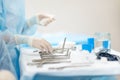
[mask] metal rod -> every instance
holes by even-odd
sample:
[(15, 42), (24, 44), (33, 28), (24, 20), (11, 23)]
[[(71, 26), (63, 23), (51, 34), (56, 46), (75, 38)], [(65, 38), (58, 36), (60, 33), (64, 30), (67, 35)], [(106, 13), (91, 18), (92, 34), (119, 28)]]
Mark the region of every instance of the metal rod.
[(63, 53), (65, 46), (66, 41), (66, 37), (65, 36), (62, 48), (62, 53)]
[(27, 65), (32, 66), (34, 65), (41, 66), (44, 64), (51, 64), (64, 63), (70, 63), (72, 61), (68, 60), (59, 60), (55, 61), (47, 61), (37, 62), (27, 63)]
[(49, 59), (45, 58), (47, 59), (40, 59), (32, 60), (32, 62), (49, 62), (52, 61), (50, 62), (55, 61), (65, 61), (69, 59), (57, 59), (47, 58)]
[(72, 68), (79, 67), (77, 68), (82, 67), (87, 67), (92, 65), (90, 64), (78, 64), (76, 65), (73, 64), (64, 66), (56, 67), (49, 67), (48, 69), (54, 70), (52, 69), (61, 70), (62, 70), (66, 68)]

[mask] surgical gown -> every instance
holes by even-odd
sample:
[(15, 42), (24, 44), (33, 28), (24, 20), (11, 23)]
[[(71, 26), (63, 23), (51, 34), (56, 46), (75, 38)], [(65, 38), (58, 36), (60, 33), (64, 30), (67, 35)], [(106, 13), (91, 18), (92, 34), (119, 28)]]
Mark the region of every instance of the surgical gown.
[[(36, 31), (37, 26), (33, 26), (31, 27), (27, 26), (25, 18), (25, 6), (23, 5), (25, 5), (24, 1), (26, 0), (0, 0), (0, 31), (3, 32), (6, 30), (9, 30), (11, 33), (16, 34), (31, 35)], [(19, 64), (19, 51), (16, 47), (16, 46), (11, 45), (14, 43), (9, 43), (8, 42), (7, 47), (9, 51), (9, 54), (12, 60), (14, 67), (16, 70), (16, 72), (18, 76), (18, 78), (20, 77)]]
[(10, 58), (9, 52), (4, 41), (0, 38), (0, 70), (7, 70), (13, 73), (15, 76), (16, 78), (16, 73), (14, 68), (13, 65), (12, 61), (11, 60), (11, 56)]

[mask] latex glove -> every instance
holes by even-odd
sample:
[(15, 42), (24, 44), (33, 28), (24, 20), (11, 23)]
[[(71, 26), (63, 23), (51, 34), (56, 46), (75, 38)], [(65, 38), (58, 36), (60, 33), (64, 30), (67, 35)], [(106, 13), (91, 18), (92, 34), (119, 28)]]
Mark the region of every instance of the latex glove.
[(6, 44), (12, 45), (12, 46), (16, 45), (14, 37), (14, 33), (13, 35), (9, 30), (6, 30), (1, 32), (0, 30), (0, 39), (4, 40)]
[(50, 15), (43, 14), (39, 14), (35, 16), (34, 16), (27, 21), (27, 23), (29, 27), (36, 24), (43, 26), (46, 26), (52, 22), (55, 21), (54, 17)]
[(47, 41), (45, 39), (32, 37), (27, 36), (15, 35), (15, 40), (17, 44), (27, 44), (31, 46), (32, 47), (37, 48), (41, 50), (43, 53), (45, 51), (47, 53), (52, 53), (53, 50), (51, 44)]
[(55, 20), (53, 16), (52, 15), (40, 14), (35, 17), (38, 17), (38, 24), (41, 25), (46, 26)]
[(43, 51), (41, 52), (52, 53), (53, 50), (50, 43), (44, 39), (36, 38), (30, 38), (29, 43), (30, 46), (37, 48), (41, 50)]

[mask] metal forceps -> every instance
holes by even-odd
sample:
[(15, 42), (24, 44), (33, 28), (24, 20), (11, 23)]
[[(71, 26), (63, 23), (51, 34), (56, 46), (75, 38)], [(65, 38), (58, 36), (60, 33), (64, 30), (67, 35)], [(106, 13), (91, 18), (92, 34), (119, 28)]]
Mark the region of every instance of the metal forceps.
[(65, 49), (66, 38), (65, 36), (64, 41), (62, 47), (63, 48), (54, 48), (52, 52), (53, 53), (47, 53), (46, 51), (40, 52), (39, 53), (41, 56), (44, 55), (52, 54), (57, 53), (62, 53), (68, 49)]
[[(66, 38), (65, 36), (62, 48), (58, 48), (54, 49), (52, 53), (47, 54), (43, 53), (45, 54), (40, 53), (38, 54), (42, 57), (40, 58), (52, 58), (56, 59), (57, 58), (62, 58), (60, 59), (65, 58), (67, 58), (65, 59), (70, 58), (70, 56), (69, 49), (65, 49)], [(62, 54), (61, 55), (61, 53), (62, 53)], [(65, 53), (67, 54), (64, 54)], [(55, 55), (56, 54), (58, 55)]]
[(68, 48), (66, 55), (60, 55), (62, 56), (58, 55), (47, 55), (43, 57), (40, 59), (34, 59), (33, 58), (32, 63), (28, 63), (27, 65), (33, 65), (42, 66), (44, 64), (49, 64), (62, 63), (70, 63), (72, 61), (68, 60), (70, 57), (70, 55), (71, 51), (70, 53)]
[(64, 55), (62, 54), (63, 55), (59, 54), (55, 55), (55, 54), (41, 55), (40, 54), (41, 58), (45, 59), (43, 58), (52, 59), (50, 58), (55, 59), (69, 59), (70, 57), (71, 51), (70, 53), (69, 48), (66, 53)]
[[(70, 53), (71, 55), (70, 49), (64, 49), (66, 40), (66, 39), (65, 37), (62, 48), (61, 49), (57, 49), (52, 52), (54, 53), (50, 53), (48, 54), (39, 52), (41, 59), (34, 59), (33, 58), (32, 63), (28, 63), (28, 65), (35, 65), (40, 66), (44, 64), (51, 64), (58, 63), (71, 62), (71, 61), (67, 59), (70, 59)], [(62, 54), (61, 55), (61, 53), (62, 53)], [(64, 55), (64, 53), (65, 53), (65, 54)], [(55, 55), (56, 54), (58, 55)]]

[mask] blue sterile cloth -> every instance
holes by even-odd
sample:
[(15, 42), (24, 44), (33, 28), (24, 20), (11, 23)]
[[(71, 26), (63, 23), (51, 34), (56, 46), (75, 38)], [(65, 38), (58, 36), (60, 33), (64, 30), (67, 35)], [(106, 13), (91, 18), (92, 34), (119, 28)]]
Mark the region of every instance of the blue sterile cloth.
[(66, 37), (66, 41), (71, 41), (76, 43), (76, 45), (78, 45), (82, 43), (86, 43), (87, 41), (87, 35), (83, 34), (67, 33), (63, 32), (59, 32), (55, 33), (45, 33), (47, 34), (36, 33), (34, 36), (46, 39), (46, 40), (52, 44), (53, 46), (58, 45), (59, 42), (63, 42)]

